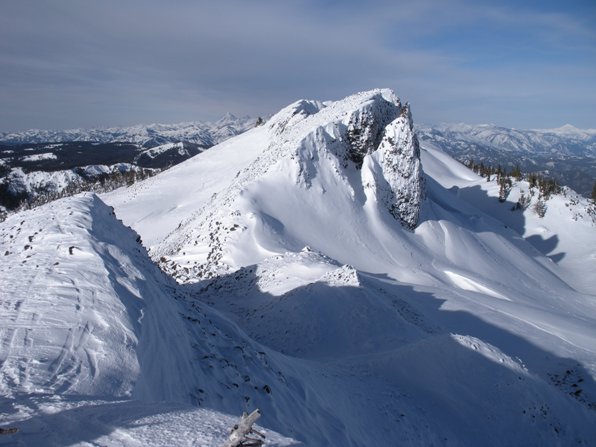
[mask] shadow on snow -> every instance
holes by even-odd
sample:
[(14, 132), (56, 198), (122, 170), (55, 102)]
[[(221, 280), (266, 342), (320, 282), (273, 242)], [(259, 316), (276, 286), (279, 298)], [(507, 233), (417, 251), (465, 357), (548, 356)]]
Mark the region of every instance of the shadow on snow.
[[(426, 175), (427, 192), (434, 202), (450, 212), (458, 221), (457, 223), (466, 228), (470, 228), (474, 231), (491, 231), (496, 232), (511, 239), (512, 235), (509, 230), (513, 230), (516, 236), (523, 237), (526, 230), (526, 221), (522, 211), (516, 209), (516, 203), (506, 200), (501, 202), (495, 197), (489, 196), (487, 192), (479, 186), (461, 188), (454, 186), (447, 190), (430, 177)], [(555, 253), (559, 240), (556, 234), (546, 239), (539, 235), (533, 235), (523, 238), (542, 255), (546, 256), (556, 263), (566, 257), (564, 252)], [(478, 219), (473, 222), (468, 219), (470, 215), (478, 215)], [(485, 214), (479, 216), (478, 211)], [(538, 253), (532, 254), (535, 258)]]

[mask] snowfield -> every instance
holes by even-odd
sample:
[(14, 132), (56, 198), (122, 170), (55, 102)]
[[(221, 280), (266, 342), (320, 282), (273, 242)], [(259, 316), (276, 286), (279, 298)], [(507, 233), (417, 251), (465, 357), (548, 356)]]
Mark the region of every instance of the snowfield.
[(522, 193), (531, 194), (525, 181), (515, 183), (505, 203), (498, 200), (498, 186), (481, 178), (430, 144), (419, 146), (409, 109), (390, 90), (372, 90), (334, 102), (298, 101), (273, 116), (266, 124), (216, 146), (157, 176), (101, 196), (83, 194), (12, 215), (0, 225), (0, 395), (1, 426), (19, 426), (17, 434), (0, 436), (0, 445), (219, 446), (241, 413), (260, 408), (269, 446), (410, 446), (591, 445), (596, 437), (596, 338), (595, 222), (589, 202), (570, 191), (549, 198), (543, 219), (534, 214), (535, 195), (526, 209), (511, 210)]
[(56, 155), (52, 153), (43, 153), (41, 154), (36, 154), (22, 157), (20, 161), (27, 161), (31, 162), (35, 161), (48, 160), (57, 159)]

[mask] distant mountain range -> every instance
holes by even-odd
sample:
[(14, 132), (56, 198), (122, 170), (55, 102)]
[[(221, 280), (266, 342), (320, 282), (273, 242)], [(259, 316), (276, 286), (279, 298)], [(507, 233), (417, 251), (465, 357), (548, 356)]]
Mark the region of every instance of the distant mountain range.
[(14, 209), (24, 204), (32, 206), (63, 196), (86, 190), (104, 191), (127, 184), (169, 168), (199, 153), (203, 150), (254, 127), (257, 120), (246, 116), (239, 119), (230, 113), (215, 122), (199, 122), (172, 124), (156, 124), (104, 129), (74, 129), (61, 131), (33, 130), (17, 133), (0, 133), (0, 208)]
[[(246, 116), (239, 118), (229, 113), (214, 122), (190, 122), (174, 124), (154, 124), (102, 129), (32, 130), (14, 133), (0, 132), (0, 205), (12, 210), (23, 202), (37, 205), (39, 196), (59, 197), (69, 191), (91, 190), (93, 185), (101, 181), (101, 190), (109, 189), (156, 173), (179, 163), (222, 141), (255, 127), (257, 119)], [(416, 125), (416, 131), (420, 141), (438, 148), (461, 162), (474, 161), (511, 170), (518, 165), (524, 173), (537, 172), (573, 189), (586, 197), (590, 197), (596, 176), (596, 129), (582, 130), (569, 125), (554, 129), (519, 130), (491, 125), (472, 125), (459, 123), (434, 126)]]
[(169, 143), (185, 142), (196, 144), (203, 147), (210, 147), (228, 138), (244, 131), (254, 126), (256, 120), (248, 116), (238, 118), (229, 112), (216, 122), (187, 122), (175, 124), (145, 124), (127, 127), (116, 127), (101, 129), (40, 130), (34, 129), (21, 132), (0, 132), (0, 143), (9, 144), (26, 144), (56, 142), (82, 142), (111, 143), (118, 142), (133, 143), (144, 148), (150, 148)]
[(561, 184), (568, 186), (585, 196), (590, 196), (596, 175), (596, 129), (582, 130), (569, 125), (553, 129), (518, 130), (491, 125), (445, 124), (437, 126), (416, 126), (420, 140), (433, 144), (461, 162), (466, 162), (472, 160), (495, 166), (500, 165), (509, 170), (518, 165), (523, 172), (537, 172), (555, 179)]

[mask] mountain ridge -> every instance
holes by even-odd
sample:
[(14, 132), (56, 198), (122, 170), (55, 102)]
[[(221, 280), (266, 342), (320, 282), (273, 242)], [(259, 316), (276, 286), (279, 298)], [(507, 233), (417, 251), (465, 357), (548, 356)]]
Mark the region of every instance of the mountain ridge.
[(423, 138), (432, 139), (433, 131), (437, 133), (436, 137), (447, 138), (454, 140), (462, 139), (489, 144), (504, 151), (533, 153), (538, 155), (551, 154), (582, 156), (596, 158), (596, 130), (592, 129), (581, 130), (574, 127), (572, 131), (566, 126), (554, 129), (533, 129), (521, 130), (488, 124), (476, 125), (461, 123), (444, 123), (436, 126), (418, 125), (417, 127)]
[(145, 148), (149, 148), (168, 143), (187, 142), (209, 147), (220, 142), (225, 138), (254, 126), (256, 120), (248, 116), (239, 118), (228, 112), (219, 119), (213, 122), (194, 121), (171, 124), (154, 123), (150, 124), (141, 124), (123, 127), (92, 128), (88, 129), (80, 128), (61, 130), (48, 130), (32, 129), (20, 132), (0, 132), (0, 143), (16, 144), (49, 143), (83, 141), (102, 143), (123, 142), (137, 144)]

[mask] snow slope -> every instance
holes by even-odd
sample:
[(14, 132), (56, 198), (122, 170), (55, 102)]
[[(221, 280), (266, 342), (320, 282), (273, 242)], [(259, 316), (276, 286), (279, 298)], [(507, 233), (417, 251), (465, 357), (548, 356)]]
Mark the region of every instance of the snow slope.
[[(419, 225), (412, 233), (383, 206), (383, 189), (370, 187), (376, 151), (367, 148), (362, 155), (361, 170), (358, 157), (341, 158), (356, 146), (350, 140), (350, 124), (369, 107), (378, 114), (373, 120), (381, 129), (392, 121), (384, 118), (388, 102), (402, 109), (389, 92), (372, 91), (335, 103), (299, 101), (270, 119), (267, 127), (256, 129), (208, 152), (230, 168), (229, 175), (212, 180), (215, 187), (200, 195), (191, 193), (193, 204), (185, 193), (213, 174), (201, 167), (207, 153), (167, 174), (105, 197), (151, 244), (153, 256), (183, 284), (227, 272), (233, 280), (214, 280), (210, 303), (234, 318), (252, 337), (280, 352), (312, 359), (336, 362), (363, 355), (391, 357), (391, 350), (411, 352), (402, 360), (416, 364), (424, 358), (409, 359), (418, 341), (413, 341), (404, 327), (403, 315), (432, 334), (436, 325), (441, 336), (431, 336), (425, 343), (430, 357), (450, 348), (454, 333), (457, 347), (482, 343), (490, 359), (499, 363), (507, 358), (556, 390), (556, 377), (579, 374), (584, 385), (577, 397), (587, 406), (594, 404), (594, 298), (576, 292), (573, 287), (595, 293), (591, 275), (594, 241), (593, 224), (587, 215), (573, 222), (573, 212), (553, 198), (546, 221), (525, 213), (512, 214), (511, 203), (499, 204), (494, 186), (486, 191), (483, 180), (438, 150), (428, 147), (423, 152), (427, 199), (422, 202)], [(572, 263), (563, 268), (541, 254), (531, 236), (545, 225), (551, 225)], [(378, 282), (393, 284), (386, 296), (399, 296), (405, 303), (398, 322), (389, 318), (384, 302), (375, 292), (368, 298), (345, 298), (383, 288)], [(448, 375), (458, 384), (468, 380), (468, 374), (443, 364), (433, 375)], [(291, 263), (286, 258), (310, 252), (318, 253), (322, 260)], [(456, 399), (457, 391), (423, 390), (435, 399)], [(356, 134), (378, 143), (378, 132), (363, 124)], [(343, 277), (339, 292), (329, 288), (327, 275)], [(371, 368), (366, 357), (359, 366), (373, 376), (386, 368)], [(257, 277), (247, 285), (227, 285), (255, 272)], [(177, 216), (165, 227), (163, 218), (168, 210), (176, 210)], [(587, 278), (584, 285), (573, 282), (569, 271), (577, 268), (574, 277)], [(180, 182), (192, 168), (198, 180)], [(270, 270), (268, 264), (279, 257), (283, 266)], [(565, 377), (564, 394), (576, 391)], [(432, 310), (411, 310), (426, 301)], [(507, 421), (508, 425), (526, 426), (524, 420)], [(474, 419), (483, 432), (487, 430), (487, 422)], [(568, 232), (570, 222), (577, 223), (578, 232)], [(405, 379), (395, 371), (392, 384)], [(167, 190), (168, 201), (154, 199)], [(462, 408), (447, 405), (450, 411), (460, 413)], [(126, 200), (135, 202), (134, 209), (126, 205)], [(385, 132), (397, 130), (392, 124)], [(394, 336), (390, 328), (400, 328)], [(422, 192), (413, 194), (420, 201)], [(350, 309), (347, 316), (339, 309)], [(242, 162), (235, 157), (247, 155)]]
[[(118, 224), (112, 210), (96, 197), (91, 195), (53, 203), (39, 209), (9, 217), (1, 226), (3, 267), (0, 278), (4, 323), (2, 327), (2, 381), (0, 385), (3, 396), (19, 393), (63, 393), (122, 397), (139, 396), (159, 400), (176, 400), (187, 396), (188, 392), (183, 385), (187, 374), (179, 364), (173, 372), (167, 369), (174, 357), (181, 357), (174, 348), (185, 345), (174, 342), (185, 334), (176, 328), (177, 313), (166, 297), (167, 279), (144, 257), (144, 248), (136, 241), (134, 232)], [(180, 385), (173, 389), (158, 384), (165, 375), (170, 377)], [(162, 317), (171, 320), (166, 327), (162, 325)], [(163, 362), (154, 362), (153, 355), (163, 358)]]
[[(557, 264), (559, 273), (568, 278), (573, 286), (592, 295), (596, 295), (596, 278), (590, 274), (596, 260), (596, 241), (594, 234), (596, 223), (596, 209), (589, 199), (584, 198), (568, 188), (564, 188), (560, 194), (554, 194), (548, 198), (541, 198), (546, 206), (546, 214), (542, 218), (535, 212), (534, 207), (540, 198), (536, 188), (532, 189), (527, 181), (514, 179), (512, 187), (505, 202), (499, 202), (499, 185), (494, 176), (490, 182), (457, 163), (431, 143), (423, 143), (423, 163), (430, 176), (443, 187), (450, 190), (452, 194), (458, 198), (471, 203), (481, 212), (491, 216), (521, 236), (539, 251)], [(529, 201), (524, 210), (513, 210), (523, 194)]]
[[(244, 410), (261, 409), (271, 445), (344, 446), (399, 445), (419, 446), (528, 445), (589, 445), (596, 436), (596, 301), (590, 280), (580, 283), (570, 270), (589, 278), (595, 238), (590, 216), (577, 216), (582, 207), (552, 200), (543, 220), (497, 201), (494, 187), (434, 147), (418, 146), (409, 110), (389, 90), (373, 90), (335, 102), (299, 101), (285, 108), (265, 125), (229, 140), (157, 176), (102, 196), (79, 196), (13, 215), (0, 225), (0, 253), (8, 251), (1, 271), (2, 335), (0, 380), (6, 424), (20, 425), (24, 430), (9, 441), (34, 446), (55, 422), (66, 433), (48, 438), (56, 445), (192, 445), (219, 445), (223, 440), (226, 426)], [(549, 259), (534, 234), (543, 226), (559, 242)], [(117, 221), (103, 199), (140, 235), (149, 253), (136, 240), (136, 234)], [(195, 417), (201, 419), (195, 431), (189, 429)], [(148, 255), (172, 276), (160, 272)], [(103, 320), (115, 330), (105, 331)]]
[[(102, 445), (170, 445), (172, 433), (185, 437), (179, 445), (213, 445), (214, 440), (222, 443), (234, 419), (217, 411), (196, 410), (192, 405), (198, 403), (197, 384), (202, 384), (201, 394), (210, 388), (193, 366), (198, 356), (193, 347), (199, 339), (186, 328), (189, 321), (180, 315), (185, 308), (175, 298), (181, 299), (172, 280), (168, 278), (149, 260), (135, 233), (117, 221), (111, 209), (92, 194), (56, 201), (33, 210), (13, 215), (0, 225), (1, 250), (4, 255), (0, 279), (0, 301), (3, 311), (0, 318), (0, 387), (3, 424), (17, 420), (21, 429), (18, 435), (0, 439), (0, 443), (17, 441), (17, 445), (59, 445), (83, 443), (89, 437)], [(202, 352), (221, 359), (221, 353), (207, 343)], [(163, 426), (166, 432), (138, 429), (145, 424)], [(196, 425), (196, 419), (203, 420), (203, 432)], [(271, 434), (282, 445), (288, 445), (281, 437)], [(148, 403), (162, 401), (177, 402), (173, 404)]]

